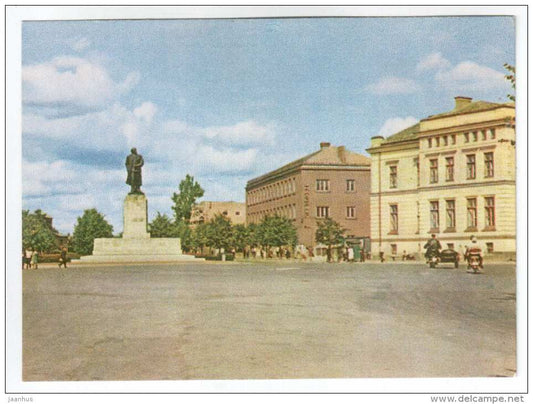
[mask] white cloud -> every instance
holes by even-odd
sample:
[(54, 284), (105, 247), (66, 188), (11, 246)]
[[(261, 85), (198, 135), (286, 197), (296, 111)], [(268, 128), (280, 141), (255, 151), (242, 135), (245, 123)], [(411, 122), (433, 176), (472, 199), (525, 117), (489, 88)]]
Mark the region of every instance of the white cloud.
[(74, 105), (80, 107), (90, 108), (101, 107), (111, 102), (137, 84), (139, 77), (139, 73), (130, 73), (123, 82), (115, 82), (104, 67), (83, 58), (62, 56), (45, 63), (22, 67), (23, 101), (27, 103), (33, 103), (43, 105)]
[(194, 160), (199, 171), (207, 173), (215, 171), (223, 173), (247, 171), (252, 169), (256, 159), (258, 151), (257, 149), (236, 150), (234, 149), (218, 149), (208, 145), (200, 145), (197, 151), (197, 155), (202, 157)]
[(409, 116), (404, 118), (400, 117), (396, 117), (388, 119), (382, 126), (379, 131), (378, 134), (382, 136), (386, 137), (399, 132), (417, 123), (418, 121), (417, 119), (411, 116)]
[(249, 172), (253, 170), (260, 155), (259, 150), (264, 150), (268, 155), (268, 147), (275, 144), (276, 134), (273, 124), (261, 125), (252, 120), (248, 120), (227, 126), (219, 126), (201, 127), (190, 125), (180, 120), (166, 121), (162, 126), (163, 130), (158, 139), (150, 145), (151, 152), (168, 161), (178, 159), (182, 164), (199, 173), (210, 173), (215, 172), (228, 173)]
[(508, 85), (505, 79), (504, 73), (499, 72), (491, 68), (470, 61), (466, 61), (460, 63), (449, 70), (441, 71), (437, 72), (435, 78), (437, 82), (441, 87), (452, 90), (473, 91), (484, 91), (493, 89), (504, 88)]
[(407, 94), (419, 91), (420, 87), (416, 82), (410, 79), (392, 76), (382, 78), (376, 83), (367, 86), (367, 91), (377, 95), (398, 94)]
[(153, 103), (149, 102), (145, 102), (140, 106), (138, 107), (133, 110), (133, 114), (138, 118), (148, 124), (151, 123), (154, 116), (157, 110), (157, 108)]
[(131, 111), (120, 104), (116, 103), (101, 111), (62, 118), (51, 118), (33, 113), (23, 114), (22, 125), (23, 132), (26, 137), (30, 136), (38, 140), (74, 141), (81, 147), (98, 150), (126, 150), (133, 146), (144, 146), (150, 142), (150, 134), (153, 129), (153, 117), (157, 108), (153, 103), (145, 102)]
[(434, 69), (440, 70), (450, 68), (451, 64), (448, 60), (443, 57), (440, 52), (436, 52), (426, 56), (420, 61), (416, 67), (417, 71), (435, 70)]
[(71, 44), (72, 49), (79, 52), (83, 51), (91, 45), (91, 43), (88, 38), (84, 37), (76, 40)]
[(238, 145), (252, 145), (265, 144), (272, 145), (275, 138), (272, 128), (268, 126), (262, 126), (251, 120), (249, 121), (241, 122), (231, 126), (213, 127), (206, 128), (201, 131), (204, 136), (210, 139), (216, 140), (224, 144), (240, 146)]
[(203, 138), (211, 142), (227, 146), (243, 147), (248, 146), (269, 145), (273, 145), (275, 140), (275, 130), (273, 125), (261, 125), (252, 120), (243, 121), (229, 126), (213, 126), (204, 128), (188, 125), (187, 123), (177, 120), (165, 122), (163, 127), (165, 132), (170, 133), (186, 134), (199, 138)]

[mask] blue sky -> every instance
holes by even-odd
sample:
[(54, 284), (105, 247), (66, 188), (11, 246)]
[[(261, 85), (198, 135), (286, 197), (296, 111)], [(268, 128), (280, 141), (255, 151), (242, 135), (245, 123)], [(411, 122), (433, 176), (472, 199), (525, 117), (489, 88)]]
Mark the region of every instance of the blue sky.
[(117, 233), (122, 230), (122, 202), (129, 189), (123, 160), (134, 145), (145, 158), (143, 189), (148, 198), (150, 220), (158, 211), (171, 214), (171, 196), (187, 173), (194, 175), (206, 192), (203, 199), (244, 201), (246, 181), (317, 149), (322, 140), (364, 154), (373, 135), (390, 135), (429, 115), (453, 109), (453, 96), (462, 95), (494, 102), (506, 102), (510, 87), (504, 78), (503, 63), (515, 63), (514, 23), (511, 17), (401, 17), (392, 18), (346, 18), (82, 21), (24, 22), (22, 31), (23, 149), (23, 209), (41, 209), (53, 217), (59, 231), (70, 234), (82, 210), (94, 207), (104, 214)]

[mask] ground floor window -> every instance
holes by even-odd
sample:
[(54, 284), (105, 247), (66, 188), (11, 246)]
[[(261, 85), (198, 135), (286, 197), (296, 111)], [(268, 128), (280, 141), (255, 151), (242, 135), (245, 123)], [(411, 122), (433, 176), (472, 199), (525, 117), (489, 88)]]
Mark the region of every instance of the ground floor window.
[(495, 206), (494, 197), (485, 197), (485, 224), (486, 228), (491, 228), (495, 227)]
[(467, 227), (470, 228), (476, 228), (477, 226), (477, 198), (468, 198), (467, 201)]
[(486, 245), (487, 249), (487, 253), (493, 253), (494, 251), (494, 243), (492, 242), (487, 242)]
[(397, 235), (398, 229), (398, 205), (394, 204), (396, 205), (390, 205), (390, 232), (392, 233), (396, 233)]
[(392, 244), (390, 245), (391, 247), (391, 255), (397, 255), (397, 244)]
[(439, 202), (437, 201), (430, 201), (430, 224), (431, 230), (440, 228), (439, 227)]

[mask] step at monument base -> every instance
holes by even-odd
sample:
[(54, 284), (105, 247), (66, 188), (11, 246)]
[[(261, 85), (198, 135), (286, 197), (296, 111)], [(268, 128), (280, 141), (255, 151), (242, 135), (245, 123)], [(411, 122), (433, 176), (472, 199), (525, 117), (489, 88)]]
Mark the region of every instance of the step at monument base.
[(168, 262), (191, 261), (204, 261), (189, 255), (184, 255), (182, 252), (179, 238), (150, 238), (146, 239), (142, 238), (98, 238), (94, 240), (93, 255), (81, 257), (79, 260), (73, 260), (72, 263), (102, 263), (125, 262)]

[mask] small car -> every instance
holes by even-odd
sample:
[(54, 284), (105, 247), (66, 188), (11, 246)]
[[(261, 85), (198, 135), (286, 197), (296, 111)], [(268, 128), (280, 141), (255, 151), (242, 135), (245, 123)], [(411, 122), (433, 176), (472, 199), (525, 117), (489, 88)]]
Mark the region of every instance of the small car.
[(454, 263), (454, 267), (457, 268), (459, 267), (460, 254), (452, 249), (445, 249), (440, 252), (440, 262), (443, 263)]

